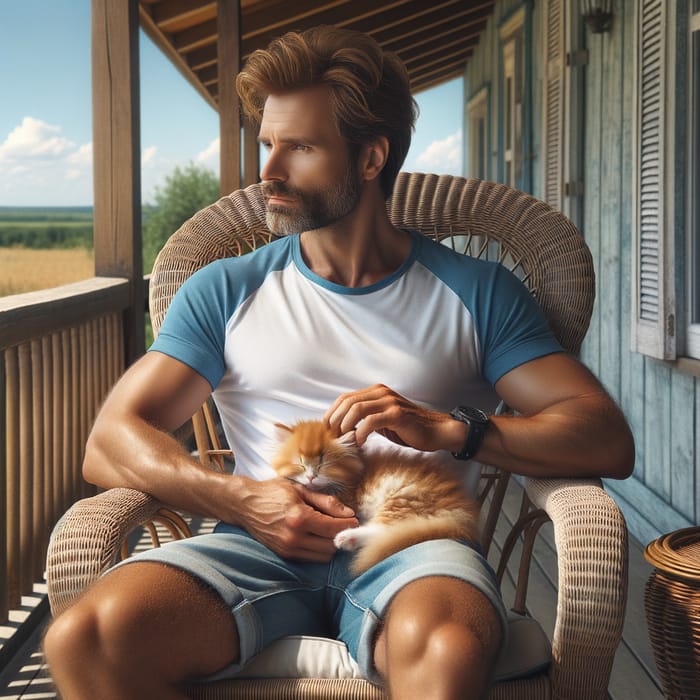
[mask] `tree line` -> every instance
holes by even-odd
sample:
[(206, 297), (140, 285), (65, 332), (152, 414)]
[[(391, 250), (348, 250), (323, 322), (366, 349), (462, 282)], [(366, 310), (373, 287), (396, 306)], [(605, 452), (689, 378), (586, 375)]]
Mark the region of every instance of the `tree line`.
[[(219, 182), (214, 172), (207, 168), (191, 163), (183, 167), (176, 167), (165, 179), (163, 186), (155, 188), (153, 204), (144, 205), (142, 230), (144, 265), (144, 271), (150, 272), (156, 255), (170, 235), (195, 213), (218, 199), (220, 195)], [(81, 207), (62, 211), (53, 209), (37, 210), (8, 209), (0, 210), (0, 247), (18, 246), (37, 249), (84, 247), (91, 249), (93, 245), (93, 225), (91, 208)]]

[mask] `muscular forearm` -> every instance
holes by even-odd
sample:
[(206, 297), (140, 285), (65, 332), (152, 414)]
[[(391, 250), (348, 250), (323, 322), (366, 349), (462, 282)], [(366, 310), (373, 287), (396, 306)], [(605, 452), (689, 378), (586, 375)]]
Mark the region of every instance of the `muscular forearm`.
[(217, 472), (203, 466), (186, 451), (172, 436), (139, 418), (107, 415), (100, 416), (87, 442), (83, 473), (86, 480), (103, 488), (126, 487), (146, 492), (170, 506), (200, 515), (232, 521), (237, 501), (242, 497), (245, 487), (241, 478)]
[(630, 474), (634, 464), (634, 444), (628, 425), (619, 410), (603, 391), (564, 400), (531, 416), (494, 416), (476, 459), (527, 476), (550, 477), (600, 477), (625, 478)]
[(150, 494), (171, 507), (243, 527), (252, 535), (283, 556), (316, 561), (327, 561), (335, 551), (332, 538), (344, 528), (358, 526), (353, 512), (333, 496), (305, 491), (290, 481), (282, 478), (263, 481), (217, 472), (203, 466), (189, 455), (171, 436), (139, 418), (110, 416), (108, 412), (98, 419), (87, 445), (84, 473), (87, 480), (104, 487), (130, 487)]
[[(513, 372), (499, 384), (504, 400), (520, 409), (521, 415), (494, 416), (476, 455), (477, 460), (523, 475), (546, 477), (603, 477), (624, 478), (630, 474), (634, 463), (634, 444), (627, 422), (616, 405), (590, 373), (572, 360), (562, 356), (542, 364), (530, 363), (528, 370)], [(461, 452), (467, 439), (468, 426), (447, 414), (417, 405), (382, 384), (339, 396), (325, 415), (331, 429), (340, 434), (355, 429), (358, 444), (363, 444), (370, 432), (377, 431), (397, 442), (427, 451), (443, 449), (455, 453)], [(569, 381), (561, 381), (567, 368)], [(548, 386), (547, 381), (554, 382), (554, 388)], [(557, 368), (560, 381), (556, 382)]]

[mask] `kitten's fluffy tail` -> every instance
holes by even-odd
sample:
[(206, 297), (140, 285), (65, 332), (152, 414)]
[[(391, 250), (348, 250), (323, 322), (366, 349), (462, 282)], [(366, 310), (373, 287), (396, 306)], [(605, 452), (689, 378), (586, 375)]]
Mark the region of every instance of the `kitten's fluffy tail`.
[(387, 557), (415, 544), (436, 539), (460, 539), (475, 542), (479, 542), (478, 512), (465, 513), (460, 516), (449, 514), (437, 516), (415, 516), (387, 524), (382, 532), (377, 534), (356, 552), (351, 565), (351, 570), (355, 575), (359, 575)]

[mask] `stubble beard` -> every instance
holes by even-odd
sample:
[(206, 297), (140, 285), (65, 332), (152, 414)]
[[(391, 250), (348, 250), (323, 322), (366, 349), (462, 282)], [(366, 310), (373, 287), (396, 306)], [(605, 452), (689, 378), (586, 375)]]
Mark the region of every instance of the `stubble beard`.
[(275, 206), (272, 210), (268, 207), (266, 214), (266, 222), (270, 231), (279, 235), (289, 235), (317, 229), (330, 225), (348, 215), (358, 205), (361, 190), (355, 168), (351, 167), (343, 180), (325, 188), (309, 191), (289, 187), (283, 183), (272, 182), (263, 184), (263, 192), (266, 196), (275, 195), (294, 198), (298, 204), (296, 207)]

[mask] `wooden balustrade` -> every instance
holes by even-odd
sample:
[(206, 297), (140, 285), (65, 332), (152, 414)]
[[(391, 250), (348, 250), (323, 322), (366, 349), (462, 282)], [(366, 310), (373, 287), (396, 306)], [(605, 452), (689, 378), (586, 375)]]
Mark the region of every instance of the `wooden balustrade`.
[(43, 579), (45, 550), (52, 527), (69, 505), (92, 491), (80, 474), (85, 441), (96, 412), (110, 388), (124, 369), (125, 345), (123, 316), (130, 303), (129, 281), (121, 278), (95, 278), (59, 288), (0, 298), (0, 383), (5, 399), (0, 401), (0, 624), (7, 619), (8, 611), (20, 604), (21, 596), (31, 593), (34, 582)]

